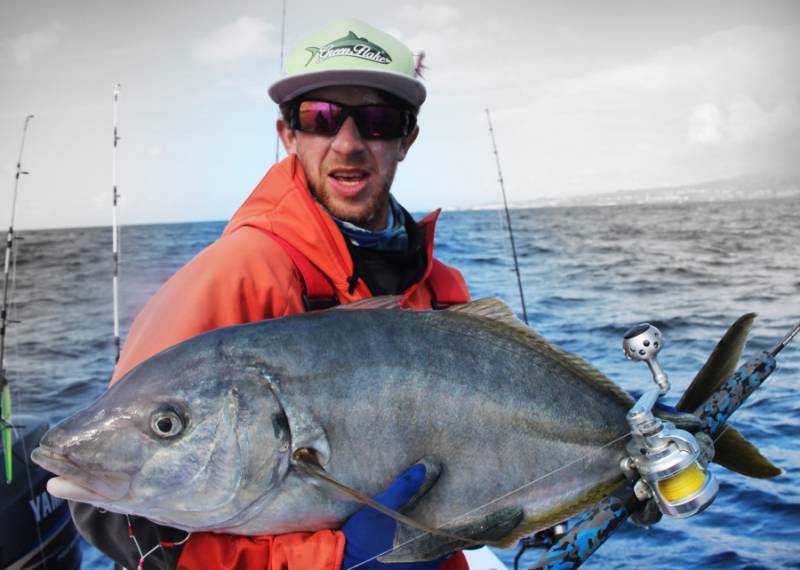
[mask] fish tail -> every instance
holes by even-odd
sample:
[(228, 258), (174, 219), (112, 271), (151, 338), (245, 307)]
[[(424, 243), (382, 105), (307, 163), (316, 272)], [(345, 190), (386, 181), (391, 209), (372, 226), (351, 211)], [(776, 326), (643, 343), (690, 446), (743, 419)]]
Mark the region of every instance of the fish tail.
[(305, 65), (305, 67), (307, 67), (318, 53), (319, 53), (319, 49), (315, 47), (306, 47), (306, 50), (310, 52), (310, 56), (308, 60)]
[[(734, 373), (753, 322), (756, 317), (755, 313), (748, 313), (739, 318), (725, 333), (678, 403), (677, 409), (682, 412), (697, 413), (710, 396), (722, 388), (725, 383)], [(749, 477), (758, 478), (772, 478), (784, 472), (777, 467), (738, 431), (728, 423), (719, 434), (711, 434), (715, 441), (715, 455), (713, 461), (731, 470)]]
[(715, 440), (715, 454), (712, 461), (733, 471), (749, 477), (763, 479), (772, 478), (780, 475), (784, 472), (775, 465), (759, 451), (755, 445), (750, 442), (739, 432), (733, 427), (728, 425)]

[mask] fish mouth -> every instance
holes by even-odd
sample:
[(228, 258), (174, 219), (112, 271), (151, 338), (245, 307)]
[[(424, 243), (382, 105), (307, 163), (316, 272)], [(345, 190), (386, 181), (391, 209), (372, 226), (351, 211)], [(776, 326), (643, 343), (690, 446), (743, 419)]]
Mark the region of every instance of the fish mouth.
[(131, 478), (129, 474), (114, 472), (93, 470), (89, 472), (72, 461), (64, 455), (52, 449), (41, 446), (32, 451), (31, 459), (40, 466), (57, 476), (48, 481), (47, 489), (50, 494), (64, 499), (89, 503), (107, 503), (120, 500), (127, 495), (131, 484)]

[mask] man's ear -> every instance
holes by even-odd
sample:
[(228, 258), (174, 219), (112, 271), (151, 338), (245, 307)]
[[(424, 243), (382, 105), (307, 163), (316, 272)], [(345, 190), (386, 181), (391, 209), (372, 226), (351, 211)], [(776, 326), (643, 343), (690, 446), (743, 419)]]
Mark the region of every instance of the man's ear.
[(296, 154), (296, 145), (297, 141), (296, 136), (296, 131), (287, 125), (281, 117), (276, 122), (276, 128), (287, 155), (291, 155)]
[(401, 138), (401, 145), (400, 152), (399, 161), (403, 160), (407, 154), (408, 151), (413, 144), (417, 137), (419, 132), (419, 127), (415, 126), (414, 130), (410, 134), (405, 137)]

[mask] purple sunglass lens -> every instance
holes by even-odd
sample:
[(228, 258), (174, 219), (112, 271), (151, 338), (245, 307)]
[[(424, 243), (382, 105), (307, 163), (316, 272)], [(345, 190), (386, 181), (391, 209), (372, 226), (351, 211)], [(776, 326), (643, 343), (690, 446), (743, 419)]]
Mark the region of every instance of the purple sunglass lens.
[(331, 103), (320, 101), (304, 101), (300, 103), (298, 111), (298, 120), (300, 128), (307, 131), (323, 133), (333, 133), (337, 131), (340, 126), (340, 120), (343, 110), (338, 106)]
[(359, 126), (362, 136), (369, 138), (396, 137), (403, 135), (405, 122), (404, 117), (404, 113), (398, 109), (386, 106), (363, 106), (358, 109), (358, 119)]

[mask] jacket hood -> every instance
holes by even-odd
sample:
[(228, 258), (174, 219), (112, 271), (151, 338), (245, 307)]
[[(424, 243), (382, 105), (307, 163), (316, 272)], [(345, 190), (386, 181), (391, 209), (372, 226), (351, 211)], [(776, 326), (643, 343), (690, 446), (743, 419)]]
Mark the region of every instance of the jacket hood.
[(327, 212), (311, 196), (303, 170), (296, 156), (290, 155), (272, 167), (233, 216), (222, 233), (226, 235), (244, 227), (252, 227), (278, 234), (291, 243), (331, 280), (336, 289), (347, 289), (347, 278), (353, 273), (353, 263), (340, 230)]

